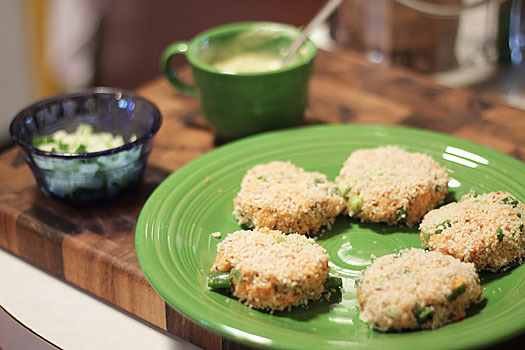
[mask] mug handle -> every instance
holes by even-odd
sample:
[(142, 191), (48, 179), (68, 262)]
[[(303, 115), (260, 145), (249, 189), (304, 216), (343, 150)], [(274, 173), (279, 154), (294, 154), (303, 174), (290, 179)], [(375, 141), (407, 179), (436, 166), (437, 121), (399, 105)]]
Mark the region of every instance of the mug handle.
[(170, 60), (174, 55), (179, 54), (184, 54), (187, 52), (188, 46), (186, 42), (182, 41), (170, 44), (163, 52), (161, 58), (161, 70), (165, 77), (170, 81), (172, 85), (185, 95), (192, 97), (196, 97), (196, 92), (195, 87), (188, 84), (179, 79), (175, 69), (170, 65)]

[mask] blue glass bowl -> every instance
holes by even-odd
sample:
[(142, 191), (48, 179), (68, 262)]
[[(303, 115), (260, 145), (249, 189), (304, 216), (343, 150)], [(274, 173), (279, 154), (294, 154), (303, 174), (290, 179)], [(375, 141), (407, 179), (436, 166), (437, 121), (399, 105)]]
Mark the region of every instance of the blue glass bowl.
[[(13, 140), (23, 151), (26, 160), (32, 171), (39, 186), (45, 194), (75, 205), (105, 204), (116, 200), (128, 193), (138, 185), (143, 175), (152, 146), (152, 139), (161, 126), (162, 118), (158, 108), (148, 100), (126, 91), (104, 88), (99, 88), (91, 91), (62, 95), (43, 100), (29, 106), (17, 114), (10, 126), (10, 133)], [(119, 147), (97, 152), (80, 154), (47, 152), (33, 147), (34, 137), (48, 136), (59, 130), (65, 130), (70, 133), (76, 130), (78, 124), (88, 124), (93, 126), (95, 132), (110, 132), (121, 136), (128, 141), (133, 134), (138, 138)]]

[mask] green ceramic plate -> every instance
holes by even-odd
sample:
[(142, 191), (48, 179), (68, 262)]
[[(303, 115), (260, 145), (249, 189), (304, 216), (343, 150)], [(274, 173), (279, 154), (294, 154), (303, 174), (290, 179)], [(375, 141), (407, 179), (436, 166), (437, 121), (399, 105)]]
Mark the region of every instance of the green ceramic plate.
[[(331, 302), (314, 302), (307, 307), (271, 314), (254, 310), (227, 296), (208, 290), (205, 286), (205, 278), (215, 257), (217, 244), (227, 233), (240, 229), (232, 216), (233, 201), (245, 172), (254, 165), (275, 160), (289, 160), (306, 170), (323, 172), (333, 181), (346, 157), (355, 149), (391, 144), (403, 145), (407, 150), (426, 153), (447, 168), (451, 176), (449, 201), (458, 199), (472, 188), (480, 192), (506, 190), (512, 193), (521, 201), (525, 201), (524, 175), (525, 163), (480, 145), (437, 133), (407, 128), (376, 126), (331, 125), (300, 128), (257, 135), (225, 145), (193, 161), (171, 175), (152, 194), (141, 212), (136, 229), (136, 248), (141, 267), (151, 284), (170, 305), (199, 324), (238, 342), (269, 348), (307, 349), (362, 348), (400, 349), (415, 348), (467, 348), (494, 343), (525, 331), (525, 265), (503, 273), (481, 275), (486, 304), (472, 311), (466, 319), (435, 330), (386, 334), (373, 331), (359, 319), (354, 282), (355, 276), (371, 262), (370, 255), (382, 256), (409, 247), (421, 247), (417, 229), (376, 224), (362, 224), (340, 216), (332, 230), (325, 232), (318, 242), (329, 251), (332, 269), (344, 276), (344, 291)], [(219, 240), (210, 235), (217, 231), (224, 233)]]

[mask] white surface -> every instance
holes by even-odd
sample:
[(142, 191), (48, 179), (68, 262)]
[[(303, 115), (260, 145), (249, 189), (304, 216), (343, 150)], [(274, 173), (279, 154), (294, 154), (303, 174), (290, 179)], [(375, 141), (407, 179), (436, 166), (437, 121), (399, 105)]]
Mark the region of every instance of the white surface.
[(23, 324), (52, 343), (64, 349), (160, 349), (181, 350), (193, 350), (198, 348), (190, 343), (149, 326), (108, 305), (27, 263), (0, 248), (0, 305)]

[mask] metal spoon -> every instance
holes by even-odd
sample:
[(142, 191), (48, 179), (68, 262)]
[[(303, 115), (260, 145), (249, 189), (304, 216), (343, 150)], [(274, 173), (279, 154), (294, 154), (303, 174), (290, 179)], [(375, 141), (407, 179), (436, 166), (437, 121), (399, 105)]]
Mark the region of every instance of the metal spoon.
[(315, 29), (331, 14), (333, 13), (342, 2), (344, 0), (328, 0), (324, 6), (308, 24), (302, 32), (300, 36), (292, 43), (285, 56), (281, 60), (281, 67), (286, 65), (297, 50), (301, 46), (304, 41), (311, 33)]

